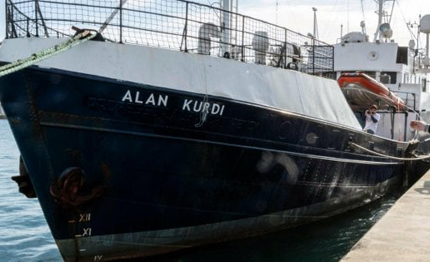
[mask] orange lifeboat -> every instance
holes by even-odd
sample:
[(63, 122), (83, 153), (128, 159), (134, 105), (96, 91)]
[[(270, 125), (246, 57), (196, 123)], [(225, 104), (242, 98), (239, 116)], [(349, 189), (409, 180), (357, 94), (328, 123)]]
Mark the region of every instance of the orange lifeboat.
[(338, 80), (338, 83), (351, 107), (355, 110), (366, 110), (371, 104), (376, 104), (380, 107), (378, 108), (387, 109), (394, 106), (397, 110), (401, 110), (405, 106), (404, 101), (391, 91), (383, 84), (377, 81), (373, 78), (363, 73), (343, 73)]

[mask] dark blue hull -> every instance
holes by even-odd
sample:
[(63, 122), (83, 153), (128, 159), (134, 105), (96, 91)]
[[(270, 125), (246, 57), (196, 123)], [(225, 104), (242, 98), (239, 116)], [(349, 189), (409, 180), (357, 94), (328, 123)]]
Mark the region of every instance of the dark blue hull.
[[(149, 255), (201, 244), (254, 235), (298, 225), (336, 214), (366, 203), (385, 194), (391, 187), (398, 186), (406, 167), (404, 163), (368, 155), (349, 146), (350, 141), (392, 156), (404, 156), (407, 145), (302, 116), (257, 105), (221, 98), (176, 91), (164, 88), (116, 81), (66, 72), (32, 68), (0, 79), (0, 97), (47, 221), (65, 259), (73, 261), (77, 258), (85, 260), (123, 258)], [(80, 182), (75, 183), (69, 171), (78, 170)]]

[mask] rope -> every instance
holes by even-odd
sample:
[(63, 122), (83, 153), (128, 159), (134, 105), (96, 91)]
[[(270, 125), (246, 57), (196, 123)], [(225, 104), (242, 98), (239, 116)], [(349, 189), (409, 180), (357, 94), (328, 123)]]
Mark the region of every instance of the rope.
[(75, 46), (85, 42), (95, 37), (97, 35), (94, 33), (92, 34), (87, 30), (79, 33), (70, 39), (66, 41), (49, 48), (33, 54), (27, 58), (5, 65), (0, 68), (0, 77), (4, 76), (23, 69), (35, 64), (46, 59), (58, 54), (66, 51), (70, 49)]
[(359, 145), (352, 142), (348, 142), (350, 143), (348, 144), (356, 147), (362, 150), (372, 154), (390, 159), (402, 161), (414, 161), (421, 160), (430, 159), (430, 155), (424, 157), (410, 158), (403, 158), (395, 157), (383, 154), (377, 152), (363, 147)]

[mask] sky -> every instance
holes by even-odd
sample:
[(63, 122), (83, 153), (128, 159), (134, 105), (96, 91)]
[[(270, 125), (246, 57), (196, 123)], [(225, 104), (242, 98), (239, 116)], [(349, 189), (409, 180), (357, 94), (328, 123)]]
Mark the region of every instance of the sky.
[[(373, 0), (239, 0), (239, 13), (247, 15), (280, 25), (303, 34), (313, 33), (313, 24), (314, 14), (311, 7), (317, 8), (317, 19), (319, 39), (328, 43), (333, 44), (341, 37), (341, 25), (343, 25), (343, 34), (354, 31), (361, 31), (360, 22), (364, 20), (366, 24), (367, 33), (372, 41), (377, 26), (378, 18), (375, 12), (378, 8), (377, 3)], [(394, 7), (391, 25), (393, 32), (393, 39), (402, 45), (408, 45), (411, 35), (406, 25), (409, 21), (410, 23), (419, 22), (419, 15), (430, 14), (430, 0), (397, 0)], [(385, 4), (391, 13), (392, 0)], [(197, 2), (203, 3), (214, 2), (214, 0), (198, 0)], [(417, 29), (413, 27), (412, 31), (417, 35)], [(425, 38), (421, 36), (421, 43), (425, 43)]]
[[(367, 32), (372, 40), (377, 26), (377, 16), (375, 13), (377, 6), (375, 0), (239, 0), (239, 13), (277, 24), (306, 35), (313, 32), (313, 22), (314, 14), (311, 7), (317, 8), (317, 19), (319, 39), (328, 43), (333, 44), (339, 40), (341, 33), (341, 25), (343, 25), (343, 34), (353, 31), (361, 31), (360, 22), (365, 20)], [(391, 25), (394, 32), (393, 39), (402, 45), (407, 45), (411, 38), (411, 34), (407, 28), (406, 23), (419, 23), (419, 15), (430, 14), (430, 0), (397, 0), (394, 6), (394, 10)], [(0, 39), (3, 39), (5, 35), (5, 17), (4, 6), (5, 0), (0, 0)], [(209, 4), (220, 0), (193, 0), (196, 2)], [(390, 0), (386, 5), (387, 9), (391, 10), (392, 3)], [(416, 35), (418, 30), (412, 27), (411, 31)], [(425, 38), (421, 36), (421, 43), (425, 44)], [(149, 0), (138, 0), (141, 1), (151, 1)]]

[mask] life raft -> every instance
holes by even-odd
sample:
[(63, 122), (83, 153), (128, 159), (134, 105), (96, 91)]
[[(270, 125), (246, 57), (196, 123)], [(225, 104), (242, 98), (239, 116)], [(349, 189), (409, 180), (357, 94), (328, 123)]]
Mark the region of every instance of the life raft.
[(364, 73), (343, 73), (338, 80), (338, 83), (342, 90), (348, 102), (353, 109), (364, 110), (375, 104), (381, 109), (388, 109), (394, 107), (398, 110), (402, 110), (405, 105), (404, 101), (391, 91), (383, 84)]

